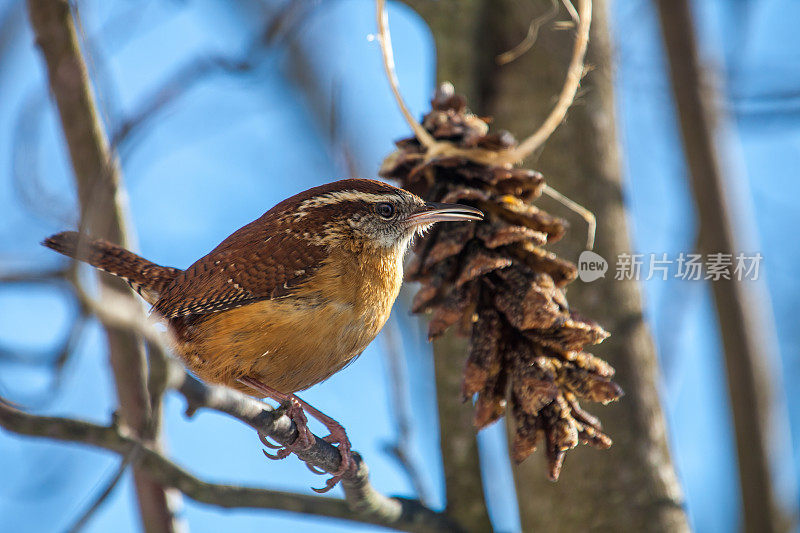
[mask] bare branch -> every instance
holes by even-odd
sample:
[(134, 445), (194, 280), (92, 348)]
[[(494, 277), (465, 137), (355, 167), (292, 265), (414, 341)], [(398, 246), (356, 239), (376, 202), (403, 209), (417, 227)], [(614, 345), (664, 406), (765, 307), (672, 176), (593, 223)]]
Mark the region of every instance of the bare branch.
[[(165, 457), (157, 450), (123, 432), (122, 428), (101, 426), (73, 419), (32, 415), (0, 402), (0, 426), (16, 433), (92, 445), (125, 455), (134, 447), (140, 447), (140, 458), (135, 464), (161, 485), (177, 489), (196, 501), (226, 508), (264, 508), (335, 518), (378, 525), (406, 531), (434, 532), (458, 530), (443, 514), (430, 510), (417, 501), (383, 496), (370, 485), (366, 466), (360, 456), (356, 456), (358, 467), (343, 479), (346, 500), (248, 487), (209, 483), (196, 477)], [(267, 404), (228, 388), (205, 385), (188, 375), (174, 363), (168, 367), (170, 385), (186, 397), (189, 414), (202, 407), (228, 414), (281, 443), (291, 443), (297, 436), (296, 425), (284, 415), (280, 416)], [(338, 467), (340, 456), (336, 448), (316, 436), (314, 447), (300, 454), (302, 459), (317, 467), (332, 470)]]
[(134, 133), (141, 129), (148, 121), (183, 96), (198, 83), (210, 75), (218, 72), (233, 73), (238, 74), (248, 72), (253, 69), (253, 63), (247, 58), (239, 59), (222, 56), (208, 55), (193, 59), (170, 75), (165, 82), (152, 93), (143, 99), (143, 103), (125, 120), (118, 127), (111, 136), (111, 146), (122, 148), (123, 144), (130, 140)]
[[(69, 3), (65, 0), (27, 0), (30, 21), (47, 68), (49, 86), (55, 100), (72, 165), (80, 203), (82, 224), (97, 236), (124, 245), (127, 235), (121, 198), (121, 174), (101, 123)], [(146, 360), (142, 342), (130, 331), (107, 328), (110, 364), (113, 370), (122, 420), (138, 435), (157, 446), (157, 435), (147, 433), (155, 427), (152, 423), (149, 397), (146, 387)], [(142, 521), (148, 533), (170, 533), (176, 529), (173, 513), (165, 491), (149, 477), (141, 475), (134, 469), (134, 478)], [(103, 289), (128, 290), (123, 280), (101, 276)]]
[(94, 514), (101, 508), (118, 484), (129, 465), (137, 460), (142, 448), (138, 445), (133, 445), (129, 452), (123, 455), (123, 459), (113, 475), (99, 492), (90, 505), (67, 530), (68, 533), (77, 533), (84, 528)]
[(411, 414), (406, 405), (408, 378), (402, 355), (399, 349), (398, 329), (394, 321), (389, 321), (383, 331), (383, 335), (386, 357), (388, 366), (390, 397), (393, 413), (396, 420), (396, 429), (397, 433), (396, 442), (387, 444), (386, 448), (389, 452), (398, 462), (407, 476), (419, 499), (424, 503), (429, 501), (428, 492), (419, 470), (409, 451), (413, 441), (412, 436), (413, 423)]
[(579, 22), (571, 60), (569, 65), (565, 82), (555, 106), (538, 130), (526, 139), (507, 156), (507, 161), (513, 163), (524, 160), (544, 143), (561, 123), (564, 119), (569, 108), (572, 104), (584, 71), (584, 59), (588, 44), (592, 13), (592, 0), (579, 0)]
[(58, 268), (49, 270), (22, 272), (15, 272), (4, 274), (0, 274), (0, 283), (11, 284), (27, 284), (50, 283), (57, 283), (65, 281), (68, 270), (64, 268)]

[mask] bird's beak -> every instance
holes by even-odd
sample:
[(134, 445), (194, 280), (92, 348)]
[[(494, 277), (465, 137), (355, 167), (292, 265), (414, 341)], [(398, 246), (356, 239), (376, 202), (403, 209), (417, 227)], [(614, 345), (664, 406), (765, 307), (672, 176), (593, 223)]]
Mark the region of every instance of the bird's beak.
[(477, 221), (482, 220), (484, 216), (482, 212), (474, 207), (457, 204), (427, 202), (424, 206), (408, 217), (407, 221), (412, 226), (423, 226), (432, 224), (437, 222), (452, 221)]

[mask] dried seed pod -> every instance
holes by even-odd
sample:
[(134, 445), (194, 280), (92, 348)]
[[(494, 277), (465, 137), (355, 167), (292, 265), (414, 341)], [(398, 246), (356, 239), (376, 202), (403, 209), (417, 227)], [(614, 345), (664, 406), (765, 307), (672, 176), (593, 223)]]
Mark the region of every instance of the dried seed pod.
[(488, 381), (487, 385), (480, 392), (476, 404), (474, 423), (477, 428), (481, 429), (489, 425), (497, 420), (504, 414), (506, 407), (506, 392), (508, 380), (505, 373), (499, 373)]
[(479, 248), (475, 248), (468, 253), (454, 286), (459, 287), (468, 281), (472, 281), (491, 272), (505, 268), (511, 265), (513, 261), (506, 257)]
[(515, 434), (511, 449), (511, 457), (516, 463), (520, 463), (535, 451), (544, 434), (543, 427), (540, 422), (541, 418), (537, 416), (526, 413), (519, 404), (514, 403), (512, 406), (513, 415), (515, 422)]
[(557, 362), (557, 381), (560, 386), (577, 396), (588, 399), (592, 401), (604, 404), (617, 399), (623, 394), (621, 388), (607, 377), (599, 375), (590, 371), (580, 368), (569, 362)]
[(595, 417), (582, 410), (579, 399), (603, 403), (619, 398), (623, 392), (612, 380), (614, 370), (605, 361), (583, 350), (586, 346), (599, 343), (609, 335), (598, 324), (585, 320), (570, 309), (562, 289), (577, 277), (576, 266), (541, 247), (560, 239), (566, 231), (566, 222), (533, 205), (545, 186), (543, 175), (532, 170), (480, 163), (469, 159), (463, 150), (505, 151), (517, 145), (511, 133), (501, 131), (489, 133), (488, 121), (468, 112), (465, 99), (443, 86), (432, 101), (432, 111), (424, 117), (422, 125), (437, 141), (451, 144), (458, 152), (437, 151), (436, 157), (426, 157), (426, 149), (415, 137), (396, 142), (397, 150), (383, 161), (381, 176), (398, 180), (403, 187), (431, 201), (464, 203), (481, 209), (487, 217), (478, 224), (441, 224), (415, 244), (416, 257), (408, 264), (407, 277), (422, 284), (412, 304), (413, 312), (432, 312), (428, 333), (435, 338), (452, 325), (471, 338), (462, 389), (465, 400), (476, 394), (475, 426), (486, 427), (507, 412), (513, 414), (515, 433), (511, 449), (512, 458), (518, 462), (529, 456), (544, 438), (550, 479), (557, 480), (567, 451), (581, 443), (604, 449), (612, 444)]
[(503, 360), (501, 350), (502, 322), (497, 312), (492, 309), (485, 309), (479, 313), (478, 318), (473, 325), (473, 329), (470, 341), (469, 353), (462, 386), (462, 393), (465, 400), (485, 388), (489, 380), (494, 378), (501, 372)]
[(539, 245), (544, 245), (547, 241), (547, 234), (524, 226), (512, 225), (498, 219), (487, 224), (478, 225), (477, 232), (477, 237), (481, 239), (488, 248), (493, 249), (498, 247), (520, 242), (533, 242)]
[(564, 320), (563, 312), (555, 294), (557, 290), (549, 276), (528, 271), (526, 268), (512, 267), (496, 274), (503, 282), (498, 283), (494, 295), (494, 305), (516, 329), (521, 331), (532, 329), (547, 329), (552, 328)]
[(438, 233), (439, 237), (428, 250), (422, 268), (424, 270), (448, 258), (461, 253), (475, 234), (475, 225), (471, 224), (460, 224), (455, 226), (452, 230)]
[(430, 340), (440, 336), (448, 328), (459, 321), (465, 313), (466, 308), (472, 303), (473, 299), (474, 286), (470, 285), (451, 292), (440, 302), (435, 307), (429, 323), (428, 336)]
[(557, 328), (526, 331), (525, 334), (535, 342), (553, 349), (568, 352), (578, 352), (585, 346), (600, 343), (610, 335), (598, 325), (594, 323), (589, 323), (569, 318), (562, 322)]

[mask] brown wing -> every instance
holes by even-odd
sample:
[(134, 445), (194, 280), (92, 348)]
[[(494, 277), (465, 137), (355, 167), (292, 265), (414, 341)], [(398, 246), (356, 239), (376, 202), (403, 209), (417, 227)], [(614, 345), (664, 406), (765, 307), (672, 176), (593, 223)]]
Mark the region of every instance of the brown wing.
[(312, 245), (305, 239), (298, 238), (296, 232), (288, 230), (290, 225), (269, 212), (260, 219), (240, 229), (229, 237), (210, 253), (196, 262), (175, 279), (162, 293), (160, 298), (153, 307), (153, 311), (169, 319), (186, 316), (213, 313), (244, 305), (261, 300), (286, 296), (312, 274), (327, 256), (327, 247)]

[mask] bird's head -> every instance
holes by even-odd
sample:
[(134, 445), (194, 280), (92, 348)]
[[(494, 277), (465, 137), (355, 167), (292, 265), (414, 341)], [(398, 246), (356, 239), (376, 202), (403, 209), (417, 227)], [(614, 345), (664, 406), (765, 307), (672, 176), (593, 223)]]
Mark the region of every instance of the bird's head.
[(475, 221), (483, 219), (483, 213), (475, 208), (463, 205), (426, 202), (421, 198), (407, 191), (379, 181), (364, 179), (347, 179), (314, 188), (304, 193), (293, 210), (292, 217), (301, 225), (314, 228), (318, 239), (329, 245), (342, 244), (358, 249), (375, 249), (386, 252), (404, 253), (414, 235), (423, 232), (436, 222), (451, 221)]

